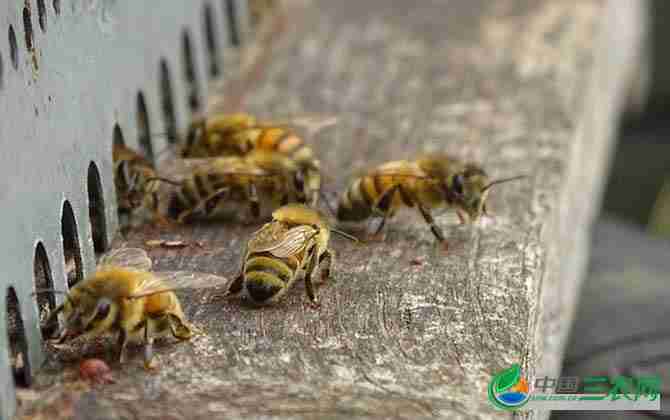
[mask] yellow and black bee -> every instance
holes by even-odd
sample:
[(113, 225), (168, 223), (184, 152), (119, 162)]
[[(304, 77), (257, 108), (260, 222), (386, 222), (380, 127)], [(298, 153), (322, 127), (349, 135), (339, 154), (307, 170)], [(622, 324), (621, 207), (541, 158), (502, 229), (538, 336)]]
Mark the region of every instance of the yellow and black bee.
[(308, 297), (313, 305), (318, 305), (317, 291), (311, 277), (317, 267), (321, 267), (321, 280), (324, 281), (329, 277), (335, 253), (328, 247), (331, 231), (353, 240), (354, 238), (331, 228), (324, 215), (312, 208), (298, 204), (290, 204), (273, 211), (273, 220), (254, 233), (247, 244), (240, 273), (229, 286), (227, 295), (236, 295), (244, 292), (254, 303), (263, 304), (273, 302), (280, 298), (304, 272), (305, 289)]
[(255, 127), (258, 123), (255, 117), (247, 113), (217, 114), (207, 116), (199, 116), (193, 119), (186, 134), (186, 139), (179, 152), (181, 158), (200, 158), (230, 156), (243, 156), (253, 148), (253, 144), (233, 138), (235, 134), (241, 131)]
[(244, 156), (254, 150), (264, 150), (279, 153), (294, 161), (299, 170), (299, 175), (305, 185), (308, 203), (313, 206), (318, 202), (321, 183), (321, 166), (312, 149), (296, 132), (297, 127), (303, 127), (313, 133), (324, 127), (334, 124), (336, 118), (328, 117), (297, 117), (288, 122), (259, 122), (255, 116), (244, 113), (234, 114), (215, 114), (195, 120), (188, 131), (186, 141), (181, 151), (181, 156), (185, 158), (199, 158), (229, 156)]
[(46, 322), (47, 327), (57, 323), (57, 314), (62, 314), (65, 320), (59, 331), (55, 334), (57, 343), (63, 343), (79, 338), (86, 339), (114, 333), (118, 336), (119, 352), (119, 360), (122, 364), (126, 358), (126, 348), (129, 342), (139, 342), (145, 346), (145, 368), (153, 368), (153, 342), (155, 337), (172, 336), (180, 340), (187, 340), (192, 337), (194, 329), (186, 319), (178, 299), (174, 291), (178, 289), (213, 287), (227, 283), (226, 279), (212, 274), (188, 272), (150, 272), (152, 262), (144, 250), (136, 248), (121, 248), (112, 251), (102, 257), (95, 273), (83, 281), (78, 283), (67, 292), (51, 290), (38, 290), (37, 293), (61, 293), (65, 295), (65, 301), (53, 311)]
[(280, 206), (292, 202), (305, 202), (304, 184), (298, 174), (298, 169), (294, 162), (281, 154), (259, 150), (255, 150), (243, 157), (234, 156), (218, 158), (200, 159), (186, 159), (179, 162), (190, 171), (181, 182), (180, 187), (173, 190), (167, 211), (169, 216), (183, 223), (196, 218), (214, 219), (220, 216), (235, 205), (248, 205), (252, 219), (256, 220), (262, 217), (262, 209), (275, 209)]
[(432, 217), (431, 210), (442, 207), (455, 208), (462, 223), (475, 220), (486, 213), (486, 200), (491, 186), (521, 178), (516, 177), (491, 181), (485, 171), (477, 165), (463, 162), (445, 155), (432, 154), (424, 156), (412, 161), (405, 160), (388, 162), (375, 168), (353, 181), (339, 199), (337, 217), (339, 221), (362, 221), (377, 215), (382, 218), (375, 234), (380, 233), (387, 219), (393, 217), (397, 210), (403, 207), (416, 208), (430, 227), (432, 232), (439, 242), (444, 242), (444, 235)]
[(175, 182), (157, 175), (154, 165), (144, 157), (135, 151), (120, 143), (113, 143), (114, 181), (117, 197), (119, 213), (130, 216), (140, 209), (145, 209), (151, 211), (155, 221), (165, 222), (165, 220), (159, 210), (159, 191), (162, 183), (175, 184)]

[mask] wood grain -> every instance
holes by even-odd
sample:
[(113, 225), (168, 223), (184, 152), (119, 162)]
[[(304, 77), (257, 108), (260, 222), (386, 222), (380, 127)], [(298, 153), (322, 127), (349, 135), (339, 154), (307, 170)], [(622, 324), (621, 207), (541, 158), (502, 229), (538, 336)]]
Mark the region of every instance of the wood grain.
[[(560, 2), (520, 0), (453, 2), (429, 0), (416, 7), (403, 0), (363, 0), (354, 2), (290, 1), (273, 34), (255, 53), (255, 65), (226, 85), (218, 103), (268, 116), (314, 112), (337, 116), (340, 123), (311, 139), (326, 169), (329, 191), (338, 192), (353, 173), (386, 160), (408, 158), (425, 151), (441, 151), (482, 164), (493, 178), (527, 174), (529, 179), (500, 186), (489, 196), (493, 217), (475, 225), (461, 226), (449, 213), (436, 216), (451, 245), (447, 253), (435, 246), (431, 231), (415, 213), (406, 213), (389, 223), (386, 241), (359, 245), (333, 239), (338, 256), (331, 281), (321, 287), (322, 308), (311, 309), (300, 284), (277, 305), (260, 309), (220, 298), (221, 290), (182, 294), (187, 315), (205, 333), (186, 343), (157, 346), (161, 370), (154, 374), (142, 373), (140, 356), (124, 367), (114, 366), (118, 383), (101, 389), (76, 388), (66, 373), (49, 374), (85, 355), (100, 354), (99, 346), (89, 345), (52, 355), (54, 367), (41, 376), (41, 402), (31, 401), (22, 412), (35, 418), (65, 400), (71, 412), (146, 418), (500, 418), (485, 397), (490, 375), (519, 361), (527, 372), (557, 375), (564, 342), (582, 275), (590, 227), (598, 202), (626, 78), (626, 56), (638, 45), (636, 11), (597, 0)], [(201, 243), (179, 249), (150, 248), (157, 270), (198, 270), (234, 276), (245, 240), (256, 227), (223, 223), (160, 231), (148, 227), (133, 233), (125, 243), (141, 247), (147, 240), (166, 239)], [(618, 13), (618, 43), (601, 35), (612, 32), (611, 13)], [(614, 57), (599, 51), (616, 46), (621, 53)], [(69, 398), (46, 398), (58, 392)]]

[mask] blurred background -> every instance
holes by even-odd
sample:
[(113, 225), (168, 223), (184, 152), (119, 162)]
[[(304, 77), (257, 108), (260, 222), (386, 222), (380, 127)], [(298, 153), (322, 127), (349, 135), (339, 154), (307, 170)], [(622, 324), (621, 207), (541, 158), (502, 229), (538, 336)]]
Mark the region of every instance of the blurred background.
[(659, 374), (663, 383), (663, 413), (587, 412), (554, 412), (551, 419), (642, 419), (670, 417), (670, 283), (670, 106), (670, 57), (667, 53), (666, 43), (670, 38), (670, 0), (650, 0), (650, 35), (645, 64), (631, 90), (629, 105), (620, 127), (618, 142), (605, 192), (600, 218), (594, 232), (588, 276), (584, 283), (563, 366), (563, 376), (624, 375)]

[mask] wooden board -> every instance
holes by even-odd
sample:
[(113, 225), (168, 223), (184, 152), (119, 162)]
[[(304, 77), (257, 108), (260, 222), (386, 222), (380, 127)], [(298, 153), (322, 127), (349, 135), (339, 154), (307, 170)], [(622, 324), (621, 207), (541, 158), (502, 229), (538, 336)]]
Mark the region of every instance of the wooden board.
[[(338, 254), (333, 279), (321, 288), (322, 308), (310, 309), (301, 284), (276, 306), (260, 309), (221, 299), (219, 290), (182, 294), (186, 313), (205, 333), (186, 343), (158, 346), (161, 371), (151, 374), (142, 373), (139, 349), (128, 366), (115, 367), (116, 384), (93, 390), (71, 383), (71, 373), (41, 375), (39, 391), (23, 391), (22, 399), (39, 398), (22, 409), (32, 419), (61, 410), (138, 418), (256, 418), (500, 418), (485, 396), (491, 374), (520, 361), (527, 373), (557, 374), (587, 254), (588, 233), (598, 204), (619, 110), (630, 70), (629, 59), (640, 41), (638, 8), (602, 1), (529, 1), (523, 0), (452, 2), (429, 0), (416, 7), (403, 0), (366, 0), (352, 2), (290, 1), (261, 46), (254, 48), (243, 76), (225, 84), (222, 103), (227, 110), (243, 109), (270, 116), (316, 112), (338, 116), (338, 126), (321, 132), (312, 141), (325, 167), (329, 191), (338, 191), (355, 171), (387, 160), (409, 158), (426, 151), (444, 151), (463, 159), (481, 162), (493, 178), (527, 174), (529, 179), (500, 186), (489, 196), (492, 218), (473, 226), (460, 226), (448, 213), (437, 217), (451, 245), (447, 253), (436, 246), (428, 227), (410, 211), (389, 223), (386, 241), (359, 246), (335, 238), (333, 245)], [(126, 243), (141, 246), (146, 240), (172, 239), (201, 244), (180, 249), (153, 248), (150, 253), (158, 269), (200, 270), (232, 276), (237, 272), (242, 245), (255, 227), (230, 224), (204, 225), (167, 231), (146, 228), (131, 234)], [(86, 356), (100, 354), (99, 346), (89, 345), (52, 356), (53, 371)]]

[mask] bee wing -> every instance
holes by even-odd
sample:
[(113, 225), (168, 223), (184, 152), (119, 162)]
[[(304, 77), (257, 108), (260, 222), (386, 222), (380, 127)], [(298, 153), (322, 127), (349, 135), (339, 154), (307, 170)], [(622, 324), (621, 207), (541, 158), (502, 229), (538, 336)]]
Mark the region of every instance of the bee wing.
[(194, 172), (198, 168), (205, 168), (203, 167), (214, 165), (219, 158), (174, 158), (163, 163), (161, 168), (163, 173), (178, 181), (182, 181)]
[(144, 271), (149, 271), (152, 266), (152, 261), (144, 249), (136, 248), (124, 248), (126, 247), (112, 250), (101, 257), (98, 263), (98, 266), (111, 265), (131, 268)]
[(172, 161), (164, 168), (164, 172), (177, 180), (181, 181), (191, 175), (197, 170), (211, 170), (221, 175), (228, 174), (233, 174), (247, 176), (257, 176), (259, 177), (275, 175), (266, 171), (259, 167), (250, 165), (247, 161), (240, 157), (234, 156), (228, 156), (224, 157), (198, 158), (176, 159)]
[(383, 176), (389, 176), (401, 178), (424, 179), (432, 178), (426, 174), (422, 172), (410, 173), (406, 171), (402, 171), (390, 169), (391, 170), (375, 170), (367, 174), (370, 176), (376, 177)]
[(177, 290), (190, 289), (197, 289), (212, 288), (225, 285), (229, 282), (227, 278), (210, 273), (187, 271), (170, 271), (168, 272), (154, 272), (152, 276), (147, 278), (137, 292), (127, 297), (129, 299), (135, 299)]
[(263, 243), (252, 243), (249, 247), (249, 252), (269, 252), (273, 255), (279, 258), (286, 258), (300, 252), (315, 235), (318, 232), (310, 226), (302, 225), (290, 229), (283, 234), (281, 238), (275, 241)]
[(337, 124), (338, 121), (338, 117), (334, 115), (316, 114), (303, 114), (305, 115), (300, 115), (289, 118), (284, 121), (279, 121), (274, 124), (279, 125), (283, 125), (295, 130), (298, 131), (305, 130), (306, 137), (310, 138), (322, 130)]

